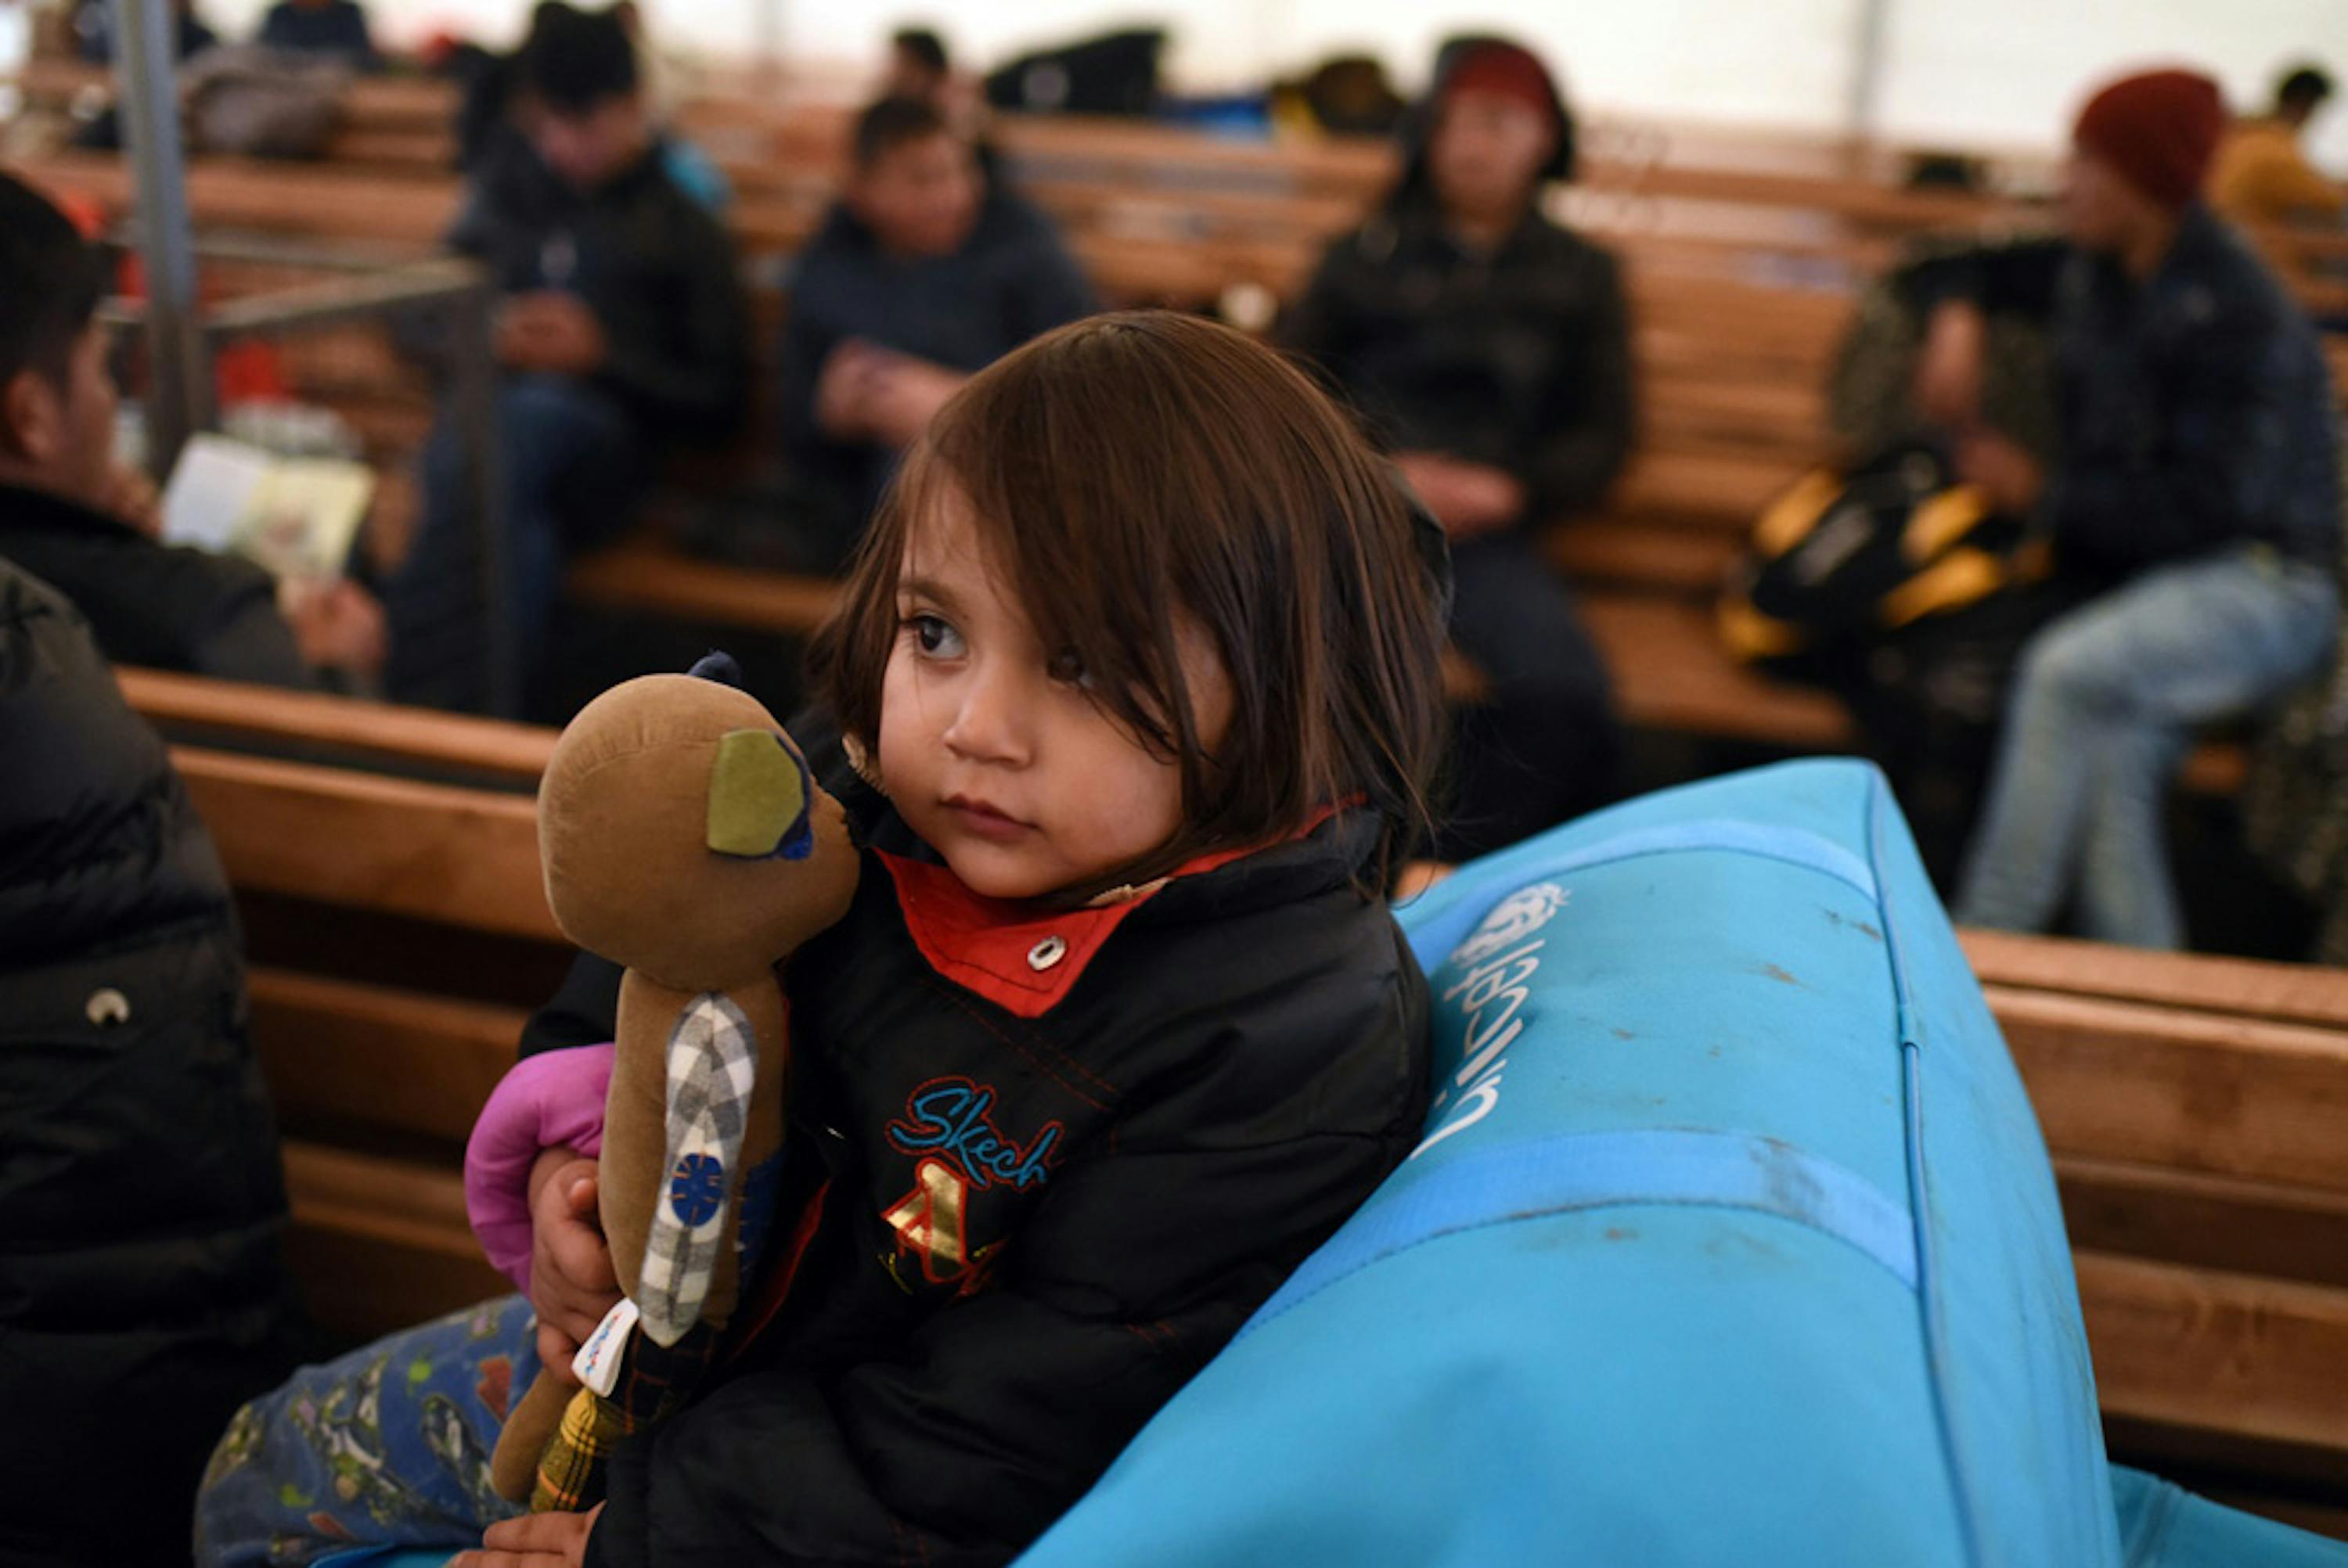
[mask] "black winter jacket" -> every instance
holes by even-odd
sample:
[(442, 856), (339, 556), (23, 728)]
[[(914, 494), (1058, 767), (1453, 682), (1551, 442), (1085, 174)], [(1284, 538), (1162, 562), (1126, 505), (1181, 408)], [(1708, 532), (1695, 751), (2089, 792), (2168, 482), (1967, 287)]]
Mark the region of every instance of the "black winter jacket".
[(1901, 282), (1920, 312), (1956, 298), (2050, 323), (2055, 337), (2062, 450), (2041, 505), (2068, 572), (2114, 581), (2150, 567), (2253, 539), (2327, 570), (2336, 563), (2341, 513), (2338, 416), (2319, 337), (2305, 314), (2241, 237), (2199, 204), (2188, 210), (2170, 251), (2149, 279), (2136, 282), (2113, 260), (2052, 240), (1977, 248), (1909, 269)]
[[(720, 1384), (654, 1437), (622, 1448), (588, 1555), (592, 1564), (994, 1564), (1007, 1562), (1079, 1497), (1133, 1435), (1407, 1153), (1427, 1109), (1426, 985), (1384, 902), (1358, 894), (1376, 834), (1360, 814), (1338, 816), (1304, 838), (1187, 876), (1129, 906), (1046, 914), (977, 900), (935, 865), (874, 794), (826, 767), (870, 849), (855, 906), (789, 967), (795, 1061), (780, 1235), (796, 1214), (815, 1225), (803, 1251), (769, 1264), (764, 1308), (754, 1299), (736, 1319), (740, 1354)], [(609, 1038), (614, 972), (589, 966), (537, 1026), (537, 1043)]]
[[(1629, 318), (1618, 262), (1608, 251), (1546, 220), (1536, 206), (1489, 255), (1464, 247), (1449, 231), (1434, 192), (1423, 138), (1431, 115), (1422, 108), (1404, 130), (1405, 172), (1381, 212), (1332, 247), (1279, 329), (1282, 345), (1310, 362), (1358, 409), (1375, 439), (1395, 451), (1430, 450), (1500, 468), (1526, 487), (1528, 519), (1547, 520), (1587, 509), (1601, 500), (1632, 449), (1637, 418)], [(1558, 100), (1560, 147), (1542, 178), (1567, 178), (1571, 170), (1571, 120)]]
[(269, 1105), (247, 1030), (240, 942), (221, 867), (158, 737), (125, 706), (83, 620), (56, 590), (0, 559), (0, 1471), (9, 1503), (0, 1510), (0, 1563), (186, 1564), (195, 1480), (235, 1407), (282, 1379), (292, 1365), (279, 1247), (287, 1208)]
[(990, 190), (970, 237), (951, 255), (909, 260), (888, 255), (870, 229), (843, 205), (835, 208), (797, 261), (790, 285), (791, 300), (778, 353), (782, 448), (798, 483), (794, 499), (820, 514), (814, 522), (839, 555), (860, 537), (897, 461), (894, 450), (868, 442), (838, 440), (819, 425), (815, 406), (822, 373), (832, 353), (849, 339), (859, 339), (961, 372), (975, 373), (1036, 335), (1095, 312), (1098, 300), (1048, 217), (998, 185)]
[(605, 334), (609, 356), (594, 376), (653, 436), (720, 439), (737, 425), (748, 381), (747, 321), (733, 242), (716, 218), (669, 179), (658, 145), (600, 189), (583, 193), (552, 172), (521, 137), (498, 137), (476, 174), (465, 207), (448, 238), (449, 248), (485, 262), (499, 290), (512, 293), (558, 289), (576, 294), (593, 313)]
[(277, 609), (274, 582), (266, 571), (247, 559), (156, 542), (113, 518), (45, 492), (0, 485), (0, 557), (64, 593), (87, 620), (107, 661), (296, 689), (315, 689), (320, 683)]

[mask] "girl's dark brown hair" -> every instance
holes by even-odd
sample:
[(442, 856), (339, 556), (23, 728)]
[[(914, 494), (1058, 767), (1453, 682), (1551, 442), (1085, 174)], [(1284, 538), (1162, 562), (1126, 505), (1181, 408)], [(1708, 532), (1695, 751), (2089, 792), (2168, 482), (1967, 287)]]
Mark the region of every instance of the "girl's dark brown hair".
[[(1275, 352), (1230, 329), (1169, 312), (1097, 316), (1039, 338), (971, 380), (910, 451), (855, 561), (840, 608), (814, 645), (813, 677), (849, 735), (877, 753), (884, 670), (900, 632), (897, 589), (909, 530), (957, 494), (1045, 647), (1072, 652), (1088, 674), (1096, 702), (1144, 745), (1179, 766), (1185, 823), (1171, 843), (1117, 879), (1140, 881), (1213, 849), (1253, 845), (1298, 830), (1324, 804), (1362, 800), (1384, 820), (1380, 875), (1428, 828), (1427, 794), (1445, 733), (1442, 590), (1415, 534), (1410, 504), (1398, 480), (1323, 394)], [(1178, 655), (1177, 613), (1203, 629), (1229, 674), (1234, 704), (1227, 732), (1212, 755), (1201, 744)]]

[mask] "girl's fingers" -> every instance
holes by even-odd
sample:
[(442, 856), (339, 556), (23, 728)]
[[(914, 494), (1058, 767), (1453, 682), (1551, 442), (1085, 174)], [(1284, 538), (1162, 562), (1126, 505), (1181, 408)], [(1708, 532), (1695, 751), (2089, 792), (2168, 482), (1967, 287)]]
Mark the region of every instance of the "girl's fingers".
[(596, 1214), (597, 1176), (592, 1169), (569, 1180), (565, 1191), (565, 1196), (573, 1213), (583, 1217)]
[(576, 1386), (578, 1379), (571, 1365), (581, 1342), (563, 1332), (561, 1328), (542, 1322), (538, 1329), (537, 1348), (541, 1366), (562, 1386)]
[(524, 1514), (491, 1524), (483, 1534), (484, 1547), (511, 1551), (560, 1551), (582, 1532), (584, 1522), (578, 1514), (560, 1512), (543, 1512)]
[(557, 1272), (583, 1296), (617, 1289), (616, 1273), (608, 1247), (601, 1235), (585, 1225), (575, 1224), (555, 1227), (549, 1237), (549, 1249)]

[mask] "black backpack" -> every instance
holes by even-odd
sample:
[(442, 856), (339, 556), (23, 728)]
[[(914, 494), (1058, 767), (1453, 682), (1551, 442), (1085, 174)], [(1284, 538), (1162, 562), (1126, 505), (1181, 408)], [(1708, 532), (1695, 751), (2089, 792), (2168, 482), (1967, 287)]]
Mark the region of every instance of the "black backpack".
[(2049, 575), (2052, 549), (2027, 520), (1996, 513), (1975, 488), (1958, 482), (1948, 456), (1930, 444), (1910, 443), (1895, 446), (1846, 474), (1825, 468), (1807, 476), (1764, 510), (1754, 529), (1748, 552), (1719, 605), (1719, 630), (1729, 651), (1741, 661), (1766, 666), (1786, 665), (1792, 674), (1822, 655), (1847, 652)]

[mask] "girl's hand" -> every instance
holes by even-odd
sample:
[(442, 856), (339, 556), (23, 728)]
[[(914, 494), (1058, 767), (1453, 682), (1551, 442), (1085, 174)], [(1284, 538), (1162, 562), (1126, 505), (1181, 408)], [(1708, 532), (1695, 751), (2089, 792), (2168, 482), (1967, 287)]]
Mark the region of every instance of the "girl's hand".
[(574, 1354), (621, 1296), (609, 1248), (600, 1228), (596, 1163), (563, 1147), (541, 1152), (530, 1175), (532, 1242), (530, 1299), (539, 1317), (538, 1349), (541, 1364), (562, 1384), (577, 1383), (570, 1364)]
[(530, 1514), (492, 1524), (484, 1534), (483, 1548), (452, 1557), (448, 1568), (582, 1568), (586, 1542), (602, 1504), (583, 1513), (545, 1512)]

